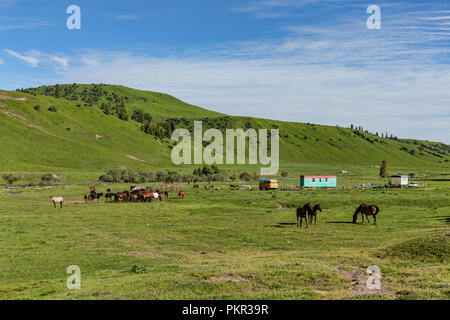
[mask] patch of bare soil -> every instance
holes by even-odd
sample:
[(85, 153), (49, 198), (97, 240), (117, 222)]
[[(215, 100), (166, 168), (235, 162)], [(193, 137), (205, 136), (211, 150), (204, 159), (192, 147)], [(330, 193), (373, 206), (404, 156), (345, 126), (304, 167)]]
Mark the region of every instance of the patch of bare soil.
[(145, 162), (145, 160), (139, 159), (136, 157), (131, 155), (125, 154), (125, 156), (131, 159), (141, 162)]
[(289, 209), (285, 207), (279, 202), (276, 202), (277, 205), (279, 210), (285, 209)]
[(363, 295), (368, 295), (372, 294), (377, 295), (385, 295), (391, 298), (394, 298), (393, 292), (387, 288), (383, 282), (383, 274), (381, 274), (381, 285), (380, 289), (369, 289), (367, 285), (367, 281), (370, 275), (366, 272), (367, 268), (362, 266), (342, 266), (342, 264), (334, 269), (350, 281), (351, 287), (349, 288), (352, 297)]
[(26, 101), (27, 99), (28, 98), (22, 97), (20, 98), (8, 96), (3, 94), (0, 94), (0, 99), (14, 100), (17, 101)]
[(2, 110), (3, 114), (4, 112), (5, 114), (18, 119), (22, 121), (27, 121), (27, 119), (23, 116), (20, 115), (10, 110)]
[(221, 281), (238, 282), (247, 281), (247, 280), (241, 277), (232, 275), (222, 275), (224, 276), (220, 276), (216, 277), (217, 276), (212, 276), (207, 278), (208, 281)]

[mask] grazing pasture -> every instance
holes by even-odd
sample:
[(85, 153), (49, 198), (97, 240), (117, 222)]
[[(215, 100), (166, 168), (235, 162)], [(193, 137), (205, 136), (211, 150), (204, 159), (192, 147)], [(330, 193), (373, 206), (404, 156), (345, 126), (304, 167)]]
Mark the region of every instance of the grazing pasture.
[[(312, 299), (450, 299), (449, 241), (450, 237), (450, 185), (448, 181), (439, 181), (424, 189), (359, 189), (260, 191), (255, 183), (252, 190), (230, 190), (229, 183), (214, 183), (221, 190), (187, 187), (182, 200), (177, 192), (171, 192), (165, 201), (114, 203), (101, 198), (99, 202), (85, 203), (83, 197), (89, 185), (68, 185), (45, 189), (21, 188), (12, 194), (9, 189), (0, 189), (0, 298), (5, 299)], [(321, 205), (322, 211), (317, 211), (317, 223), (301, 229), (296, 227), (296, 209), (308, 202)], [(361, 203), (376, 204), (379, 208), (376, 225), (352, 221), (355, 210)], [(81, 290), (67, 290), (67, 268), (72, 264), (81, 268)], [(380, 290), (368, 290), (366, 269), (371, 265), (378, 265), (382, 274)], [(128, 189), (129, 185), (97, 185), (97, 192)], [(51, 195), (64, 196), (64, 206), (55, 210), (49, 200)]]

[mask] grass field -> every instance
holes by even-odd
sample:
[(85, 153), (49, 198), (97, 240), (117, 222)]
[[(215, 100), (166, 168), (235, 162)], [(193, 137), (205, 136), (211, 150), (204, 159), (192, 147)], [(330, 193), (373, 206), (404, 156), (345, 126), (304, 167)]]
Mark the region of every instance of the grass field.
[[(68, 185), (48, 188), (0, 189), (0, 298), (5, 299), (375, 299), (450, 299), (450, 271), (449, 262), (450, 182), (433, 180), (425, 189), (318, 190), (268, 191), (230, 191), (227, 184), (216, 185), (222, 190), (199, 190), (186, 186), (186, 198), (180, 201), (173, 192), (168, 200), (155, 203), (101, 203), (97, 204), (67, 203), (63, 209), (54, 209), (48, 201), (50, 195), (63, 195), (65, 199), (80, 200), (89, 185)], [(321, 204), (324, 211), (318, 214), (318, 224), (300, 230), (296, 228), (295, 207), (308, 202)], [(355, 208), (362, 202), (377, 204), (380, 208), (376, 226), (366, 223), (350, 224)], [(382, 273), (381, 290), (367, 290), (366, 284), (368, 265), (378, 265)], [(68, 290), (66, 267), (77, 264), (81, 269), (81, 290)], [(109, 185), (115, 191), (127, 189), (130, 185)], [(99, 191), (106, 191), (107, 185), (98, 187)]]

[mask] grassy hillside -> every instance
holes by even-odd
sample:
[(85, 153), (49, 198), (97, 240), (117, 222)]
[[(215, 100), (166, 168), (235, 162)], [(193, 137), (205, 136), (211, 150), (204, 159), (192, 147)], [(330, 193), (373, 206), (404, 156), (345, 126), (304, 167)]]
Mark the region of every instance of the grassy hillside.
[(126, 109), (131, 113), (134, 109), (139, 108), (151, 114), (156, 119), (178, 116), (188, 118), (211, 117), (221, 116), (221, 114), (188, 104), (172, 96), (163, 93), (138, 90), (116, 85), (110, 85), (94, 84), (90, 85), (82, 84), (64, 84), (66, 85), (48, 86), (44, 86), (36, 88), (29, 88), (22, 91), (34, 95), (56, 96), (73, 101), (81, 101), (85, 107), (94, 106), (100, 106), (104, 104), (113, 106), (118, 98), (118, 103), (122, 97), (125, 102)]
[[(100, 85), (60, 85), (13, 92), (0, 91), (0, 133), (3, 139), (0, 164), (2, 172), (24, 171), (29, 172), (102, 172), (111, 168), (125, 167), (135, 170), (152, 170), (173, 167), (170, 160), (171, 142), (166, 131), (147, 134), (140, 128), (149, 120), (140, 123), (132, 119), (134, 110), (138, 109), (150, 117), (153, 124), (161, 124), (158, 130), (168, 129), (172, 123), (174, 127), (192, 127), (193, 119), (203, 120), (206, 127), (217, 127), (223, 130), (227, 128), (278, 128), (280, 132), (280, 152), (281, 168), (295, 169), (304, 166), (342, 166), (352, 165), (361, 166), (379, 165), (383, 159), (391, 166), (406, 168), (435, 168), (443, 172), (449, 171), (450, 146), (441, 143), (383, 138), (363, 131), (344, 128), (240, 117), (231, 117), (190, 105), (166, 94), (136, 90), (120, 86)], [(244, 166), (248, 170), (255, 170), (259, 168)], [(56, 112), (49, 111), (51, 107), (56, 108)], [(123, 118), (123, 108), (128, 116)]]

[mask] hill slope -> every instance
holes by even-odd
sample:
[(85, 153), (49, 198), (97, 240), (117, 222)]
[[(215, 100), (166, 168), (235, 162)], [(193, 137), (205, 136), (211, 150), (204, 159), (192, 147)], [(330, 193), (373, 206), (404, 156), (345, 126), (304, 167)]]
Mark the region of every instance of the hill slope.
[[(387, 160), (389, 165), (403, 167), (434, 167), (449, 168), (450, 145), (414, 140), (386, 139), (363, 131), (344, 128), (239, 117), (231, 117), (190, 105), (168, 95), (131, 89), (120, 86), (98, 85), (60, 85), (25, 90), (18, 92), (0, 91), (0, 133), (3, 139), (0, 161), (1, 171), (26, 171), (30, 172), (61, 171), (102, 171), (123, 166), (137, 170), (151, 170), (173, 167), (170, 158), (172, 142), (167, 138), (175, 127), (191, 128), (194, 119), (203, 120), (207, 127), (230, 128), (280, 128), (280, 155), (281, 165), (294, 165), (298, 163), (340, 165), (367, 165), (380, 164), (382, 160)], [(136, 109), (142, 110), (139, 114), (133, 114)], [(49, 111), (53, 106), (57, 112)]]

